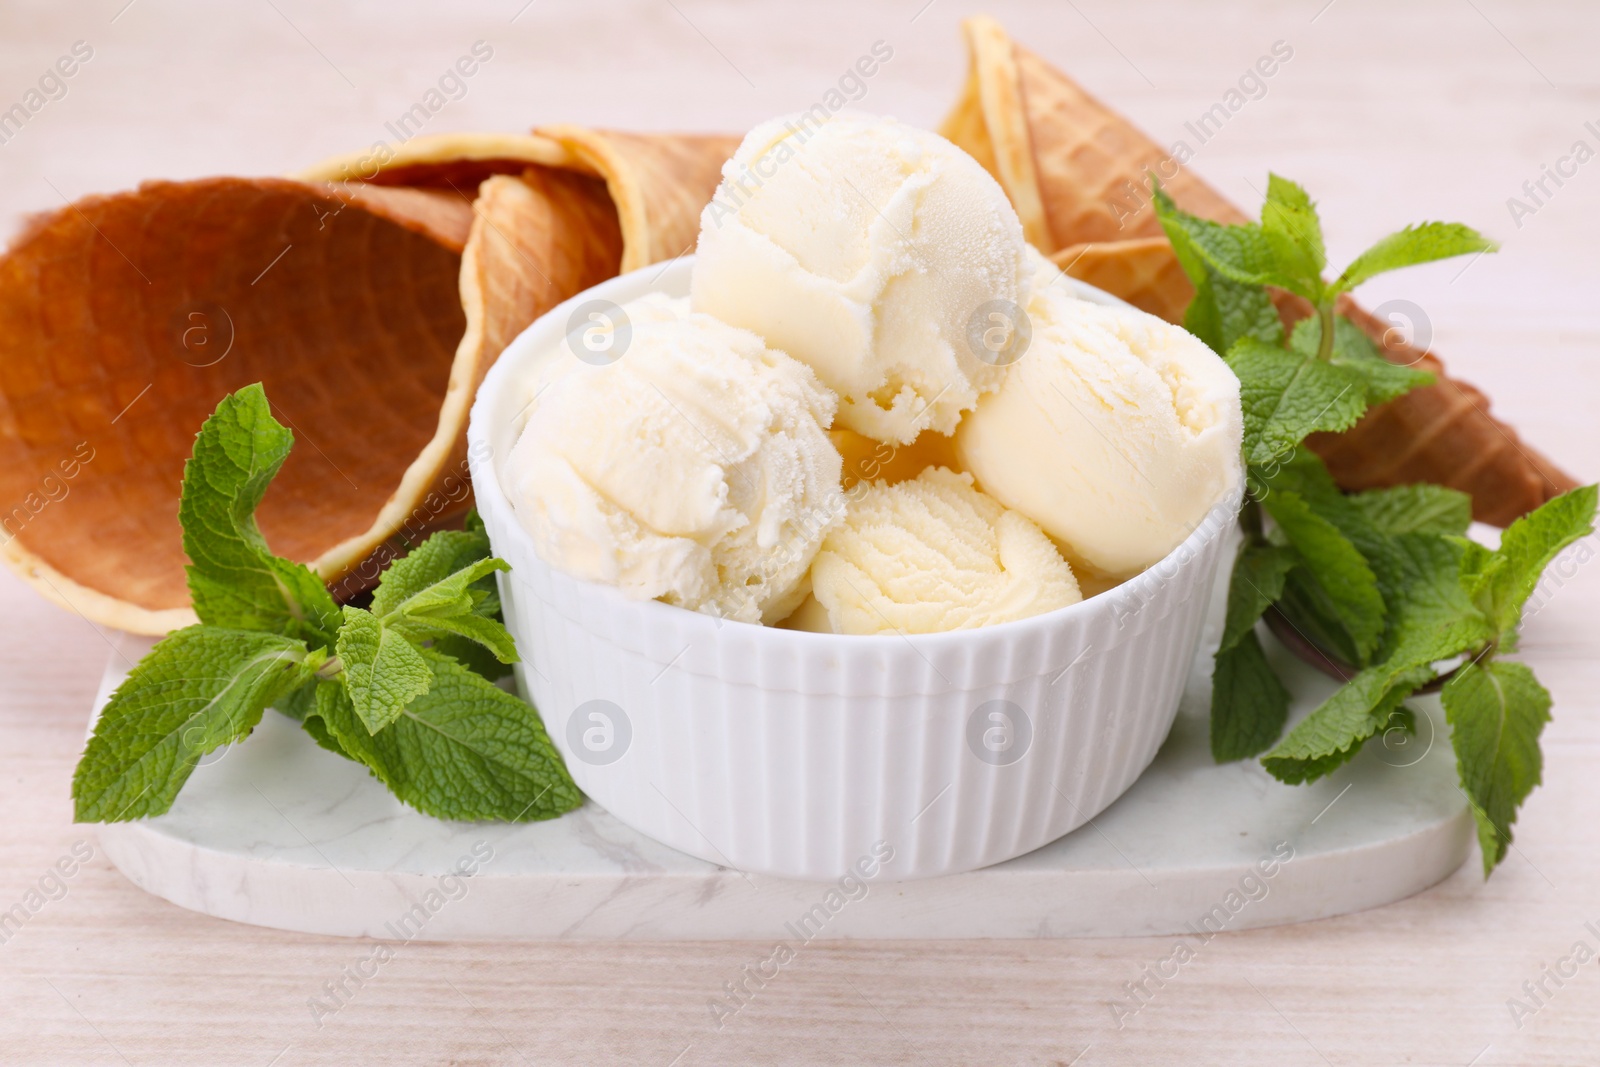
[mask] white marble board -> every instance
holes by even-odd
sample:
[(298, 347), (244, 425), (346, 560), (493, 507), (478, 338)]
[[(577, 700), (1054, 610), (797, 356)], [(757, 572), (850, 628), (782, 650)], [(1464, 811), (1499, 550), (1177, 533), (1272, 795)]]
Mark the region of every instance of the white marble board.
[[(1312, 786), (1282, 786), (1252, 761), (1217, 766), (1208, 753), (1209, 656), (1220, 629), (1220, 602), (1214, 608), (1173, 732), (1146, 773), (1121, 799), (1082, 828), (1031, 854), (969, 874), (896, 883), (892, 860), (867, 879), (845, 885), (786, 881), (715, 866), (647, 839), (591, 803), (555, 821), (519, 825), (446, 823), (404, 808), (360, 767), (316, 747), (292, 720), (271, 712), (248, 740), (208, 757), (164, 817), (100, 828), (105, 853), (131, 882), (182, 907), (242, 923), (316, 933), (386, 939), (748, 939), (793, 945), (816, 937), (870, 939), (1083, 937), (1195, 933), (1297, 922), (1379, 906), (1418, 892), (1450, 875), (1468, 855), (1473, 831), (1436, 698), (1418, 699), (1418, 735), (1373, 741), (1348, 767)], [(1291, 681), (1298, 717), (1332, 690), (1332, 683), (1269, 643), (1269, 653)], [(128, 636), (106, 669), (97, 709), (150, 642)], [(471, 877), (448, 876), (466, 860)]]

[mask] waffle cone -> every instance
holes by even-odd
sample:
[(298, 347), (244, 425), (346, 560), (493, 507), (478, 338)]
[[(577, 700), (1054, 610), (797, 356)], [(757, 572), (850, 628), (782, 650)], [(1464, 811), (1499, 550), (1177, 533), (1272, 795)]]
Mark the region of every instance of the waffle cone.
[[(1152, 173), (1183, 210), (1218, 222), (1239, 223), (1248, 217), (1132, 125), (1031, 52), (1013, 43), (995, 20), (979, 16), (963, 23), (971, 61), (968, 77), (940, 132), (977, 158), (1003, 186), (1020, 214), (1028, 239), (1070, 273), (1170, 321), (1179, 322), (1191, 293), (1150, 204), (1149, 178)], [(1425, 482), (1447, 485), (1471, 494), (1476, 519), (1502, 526), (1577, 483), (1519, 439), (1514, 431), (1493, 417), (1482, 391), (1448, 376), (1437, 357), (1406, 345), (1389, 326), (1347, 300), (1341, 308), (1393, 361), (1426, 367), (1437, 381), (1372, 410), (1356, 426), (1339, 435), (1314, 435), (1307, 443), (1323, 457), (1340, 486), (1352, 490)], [(1302, 301), (1280, 299), (1279, 311), (1289, 324), (1308, 313)]]
[(30, 223), (0, 261), (0, 501), (14, 502), (1, 516), (0, 555), (46, 596), (95, 622), (136, 632), (159, 633), (191, 622), (177, 505), (183, 466), (198, 427), (224, 394), (262, 380), (278, 417), (299, 440), (259, 510), (259, 526), (276, 553), (306, 561), (343, 593), (371, 583), (395, 546), (465, 511), (470, 501), (463, 434), (473, 393), (499, 351), (540, 313), (632, 262), (639, 266), (682, 250), (660, 251), (694, 229), (733, 141), (591, 133), (593, 160), (562, 141), (535, 135), (445, 135), (327, 161), (292, 178), (152, 182), (128, 193), (90, 197)]
[(616, 209), (624, 243), (621, 271), (625, 273), (656, 262), (677, 258), (694, 250), (702, 210), (715, 192), (723, 163), (730, 158), (742, 138), (725, 136), (632, 134), (570, 126), (550, 126), (536, 131), (562, 145), (569, 152), (569, 165), (602, 178)]

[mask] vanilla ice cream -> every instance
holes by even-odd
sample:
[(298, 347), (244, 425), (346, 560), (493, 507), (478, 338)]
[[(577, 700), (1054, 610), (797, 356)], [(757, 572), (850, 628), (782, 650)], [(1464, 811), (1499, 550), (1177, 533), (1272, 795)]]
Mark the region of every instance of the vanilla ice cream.
[(1050, 284), (1061, 272), (1040, 257), (1027, 309), (1032, 341), (999, 390), (984, 397), (956, 433), (956, 453), (984, 491), (1034, 520), (1062, 545), (1071, 561), (1109, 577), (1126, 577), (1159, 560), (1185, 539), (1211, 508), (1239, 483), (1242, 424), (1239, 381), (1214, 351), (1182, 329), (1136, 309), (1100, 305), (1075, 298), (1063, 284)]
[(704, 213), (692, 278), (692, 307), (763, 336), (769, 344), (808, 364), (840, 398), (838, 425), (879, 441), (908, 443), (926, 429), (949, 434), (982, 393), (998, 387), (1005, 374), (1000, 359), (980, 359), (968, 337), (971, 322), (1025, 302), (1028, 273), (1022, 228), (1001, 187), (974, 159), (940, 136), (886, 118), (843, 112), (821, 122), (805, 114), (756, 126), (723, 169), (723, 182)]
[(542, 561), (576, 577), (617, 586), (631, 598), (653, 598), (746, 622), (778, 621), (805, 598), (807, 570), (826, 532), (844, 514), (840, 455), (827, 436), (837, 401), (807, 366), (767, 346), (755, 334), (689, 311), (688, 302), (651, 294), (623, 307), (632, 330), (628, 346), (616, 361), (594, 366), (564, 349), (552, 355), (500, 480)]
[(1029, 617), (1082, 600), (1079, 587), (1067, 562), (1035, 523), (974, 488), (972, 476), (935, 467), (906, 482), (865, 484), (853, 495), (844, 521), (830, 532), (812, 566), (813, 597), (787, 626), (845, 634), (928, 633), (970, 628)]

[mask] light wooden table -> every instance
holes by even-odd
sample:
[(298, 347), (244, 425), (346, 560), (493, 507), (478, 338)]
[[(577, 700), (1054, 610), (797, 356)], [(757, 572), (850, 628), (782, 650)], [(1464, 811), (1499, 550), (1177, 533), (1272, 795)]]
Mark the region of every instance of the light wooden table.
[[(706, 1003), (770, 946), (751, 944), (408, 945), (337, 1015), (315, 1026), (306, 1000), (369, 949), (359, 943), (246, 928), (184, 912), (132, 888), (98, 854), (0, 950), (0, 1062), (58, 1064), (585, 1063), (1364, 1064), (1583, 1064), (1600, 1062), (1600, 963), (1586, 964), (1517, 1029), (1506, 1002), (1600, 926), (1600, 647), (1600, 566), (1582, 568), (1527, 625), (1525, 654), (1557, 698), (1544, 778), (1518, 826), (1517, 850), (1487, 885), (1473, 861), (1441, 886), (1383, 910), (1294, 927), (1219, 936), (1120, 1031), (1108, 1004), (1171, 948), (1168, 939), (813, 945), (720, 1031)], [(1507, 0), (1068, 3), (995, 3), (1016, 37), (1068, 69), (1163, 140), (1173, 139), (1279, 39), (1295, 56), (1192, 163), (1244, 205), (1272, 167), (1301, 180), (1322, 200), (1335, 262), (1394, 226), (1431, 217), (1466, 220), (1505, 239), (1500, 256), (1398, 274), (1373, 287), (1374, 298), (1404, 295), (1426, 307), (1451, 368), (1490, 392), (1498, 411), (1573, 472), (1598, 474), (1600, 162), (1591, 162), (1517, 227), (1505, 202), (1581, 138), (1600, 148), (1584, 121), (1600, 118), (1600, 9), (1573, 1), (1532, 6)], [(767, 5), (719, 0), (499, 0), (462, 6), (265, 0), (234, 6), (143, 0), (54, 5), (37, 0), (0, 11), (0, 109), (8, 106), (79, 39), (94, 55), (19, 135), (0, 146), (0, 203), (7, 218), (150, 177), (276, 173), (371, 142), (479, 38), (495, 53), (429, 129), (520, 128), (541, 120), (730, 131), (811, 103), (879, 38), (895, 50), (860, 106), (933, 124), (963, 76), (956, 0), (821, 0)], [(68, 783), (108, 644), (92, 626), (39, 600), (6, 574), (0, 589), (0, 910), (18, 901), (90, 831), (71, 824)]]

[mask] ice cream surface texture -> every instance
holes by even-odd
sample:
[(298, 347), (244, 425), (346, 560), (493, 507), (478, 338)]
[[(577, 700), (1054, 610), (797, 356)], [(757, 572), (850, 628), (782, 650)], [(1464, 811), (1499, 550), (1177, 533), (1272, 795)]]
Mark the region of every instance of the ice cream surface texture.
[(1238, 379), (1215, 353), (1185, 330), (1133, 308), (1100, 305), (1076, 298), (1059, 278), (1059, 270), (1041, 259), (1026, 309), (1031, 322), (1031, 342), (998, 391), (984, 397), (956, 433), (956, 454), (984, 491), (1034, 520), (1064, 547), (1070, 560), (1109, 577), (1126, 577), (1161, 559), (1187, 537), (1212, 507), (1239, 485), (1242, 420)]
[(979, 359), (968, 339), (969, 323), (989, 305), (1022, 304), (1029, 279), (1021, 224), (1000, 186), (973, 158), (936, 134), (883, 118), (845, 111), (823, 121), (807, 114), (769, 121), (752, 130), (723, 170), (723, 184), (703, 212), (691, 289), (693, 308), (764, 336), (768, 344), (808, 364), (840, 398), (838, 425), (879, 441), (908, 443), (926, 429), (949, 434), (982, 393), (998, 387), (1005, 373), (994, 359)]
[(844, 515), (840, 455), (826, 434), (837, 402), (807, 366), (765, 345), (757, 335), (689, 311), (688, 302), (650, 294), (623, 307), (632, 335), (618, 359), (598, 364), (575, 358), (565, 340), (546, 366), (522, 430), (501, 472), (502, 486), (543, 561), (575, 577), (613, 585), (635, 599), (652, 598), (745, 622), (774, 622), (788, 615), (805, 596), (807, 571), (828, 529)]
[(974, 488), (972, 476), (934, 466), (908, 482), (863, 484), (853, 495), (844, 521), (829, 533), (812, 567), (813, 597), (789, 626), (846, 634), (927, 633), (964, 629), (1025, 618), (1080, 601), (1080, 589), (1068, 564), (1036, 524)]

